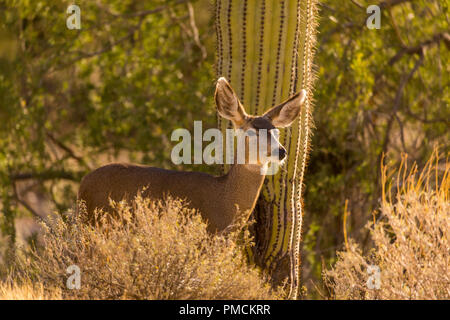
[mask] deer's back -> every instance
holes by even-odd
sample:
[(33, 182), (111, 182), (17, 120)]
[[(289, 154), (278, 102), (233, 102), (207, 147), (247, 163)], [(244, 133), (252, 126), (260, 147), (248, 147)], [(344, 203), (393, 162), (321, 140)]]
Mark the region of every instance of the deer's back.
[(109, 210), (109, 199), (117, 201), (124, 199), (129, 201), (133, 199), (138, 192), (146, 188), (142, 196), (156, 198), (162, 198), (168, 195), (188, 200), (194, 208), (199, 209), (203, 206), (204, 200), (196, 189), (200, 185), (207, 188), (214, 188), (216, 185), (216, 179), (208, 174), (196, 172), (184, 172), (168, 170), (154, 167), (145, 166), (121, 163), (113, 163), (99, 168), (93, 171), (84, 177), (81, 183), (77, 199), (85, 201), (87, 212), (91, 216), (96, 208)]

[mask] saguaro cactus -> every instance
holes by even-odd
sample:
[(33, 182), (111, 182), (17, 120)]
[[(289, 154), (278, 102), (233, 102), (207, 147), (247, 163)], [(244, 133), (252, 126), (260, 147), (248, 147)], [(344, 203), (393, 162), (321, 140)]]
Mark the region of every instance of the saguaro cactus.
[[(289, 154), (287, 164), (274, 176), (267, 177), (257, 206), (253, 214), (256, 220), (254, 231), (256, 246), (249, 254), (252, 260), (269, 272), (277, 284), (287, 278), (290, 284), (289, 297), (294, 299), (298, 296), (300, 257), (299, 253), (303, 212), (302, 203), (303, 181), (309, 148), (309, 142), (312, 124), (311, 109), (312, 86), (314, 77), (312, 63), (314, 52), (317, 6), (317, 0), (216, 0), (217, 66), (217, 75), (227, 77), (250, 114), (259, 114), (303, 88), (308, 91), (308, 97), (300, 117), (292, 127), (281, 132), (280, 141), (287, 149)], [(231, 124), (219, 120), (219, 127), (224, 130)]]

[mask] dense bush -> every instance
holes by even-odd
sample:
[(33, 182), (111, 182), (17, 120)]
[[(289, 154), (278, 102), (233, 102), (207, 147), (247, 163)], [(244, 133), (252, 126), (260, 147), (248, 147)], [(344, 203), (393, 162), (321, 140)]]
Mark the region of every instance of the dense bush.
[[(111, 219), (109, 214), (99, 214), (98, 224), (94, 226), (84, 223), (81, 216), (72, 215), (64, 217), (56, 215), (45, 224), (42, 243), (30, 252), (19, 252), (9, 277), (14, 287), (6, 295), (23, 292), (23, 284), (35, 283), (39, 291), (25, 297), (43, 296), (52, 297), (60, 293), (64, 299), (270, 299), (278, 297), (255, 268), (248, 267), (243, 247), (250, 244), (246, 231), (243, 237), (237, 231), (219, 235), (212, 235), (207, 232), (206, 225), (195, 211), (186, 208), (181, 201), (170, 200), (157, 202), (137, 197), (132, 206), (122, 203), (112, 204), (121, 219)], [(66, 286), (68, 276), (66, 269), (72, 265), (77, 265), (81, 271), (81, 289), (68, 290)]]
[[(449, 198), (450, 176), (450, 162), (445, 162), (445, 169), (433, 164), (435, 158), (431, 158), (425, 169), (419, 174), (414, 167), (408, 175), (405, 166), (397, 174), (397, 188), (388, 187), (384, 190), (380, 214), (368, 227), (374, 244), (373, 248), (364, 255), (360, 247), (353, 240), (348, 241), (346, 250), (338, 253), (338, 259), (334, 268), (325, 272), (325, 281), (333, 298), (342, 299), (450, 299), (450, 248), (449, 244), (450, 232), (450, 205)], [(367, 269), (372, 265), (378, 267), (380, 271), (379, 289), (371, 289), (367, 282), (375, 274)], [(385, 186), (387, 181), (386, 168), (384, 168), (384, 180)]]

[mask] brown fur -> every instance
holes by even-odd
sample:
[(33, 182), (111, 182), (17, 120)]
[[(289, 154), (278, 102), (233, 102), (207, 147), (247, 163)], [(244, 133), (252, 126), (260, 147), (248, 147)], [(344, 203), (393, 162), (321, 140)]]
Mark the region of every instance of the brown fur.
[[(232, 224), (237, 217), (238, 211), (249, 216), (254, 208), (265, 177), (260, 171), (265, 164), (234, 164), (226, 175), (217, 177), (202, 173), (173, 171), (147, 166), (118, 163), (109, 164), (95, 170), (82, 179), (77, 199), (85, 201), (88, 217), (92, 221), (95, 208), (109, 210), (109, 199), (116, 201), (124, 199), (130, 201), (144, 188), (143, 196), (158, 199), (168, 196), (185, 199), (190, 207), (199, 211), (208, 224), (208, 229), (212, 232), (224, 230)], [(274, 128), (272, 123), (277, 122), (281, 126), (289, 125), (298, 116), (301, 104), (303, 103), (304, 93), (298, 94), (284, 103), (286, 110), (279, 106), (273, 108), (269, 116), (256, 117), (247, 115), (233, 90), (226, 80), (222, 78), (218, 82), (215, 97), (219, 114), (232, 121), (235, 127), (245, 130), (252, 128), (256, 130)]]
[[(124, 200), (131, 200), (142, 188), (148, 188), (144, 191), (143, 196), (158, 199), (168, 195), (187, 200), (189, 207), (199, 210), (204, 219), (208, 221), (208, 227), (210, 231), (220, 231), (231, 225), (239, 210), (243, 212), (251, 212), (258, 196), (265, 176), (260, 174), (260, 165), (234, 165), (226, 175), (217, 177), (197, 172), (184, 172), (172, 171), (153, 167), (127, 164), (113, 163), (94, 170), (83, 179), (80, 188), (78, 198), (86, 202), (87, 211), (91, 220), (95, 208), (109, 209), (109, 198), (116, 201)], [(210, 192), (199, 192), (198, 186), (205, 190)]]

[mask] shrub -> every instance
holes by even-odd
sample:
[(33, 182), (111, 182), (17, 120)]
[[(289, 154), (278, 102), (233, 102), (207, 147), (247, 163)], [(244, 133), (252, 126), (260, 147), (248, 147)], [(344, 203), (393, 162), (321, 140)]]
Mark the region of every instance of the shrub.
[[(43, 293), (53, 297), (55, 289), (60, 290), (62, 298), (67, 299), (275, 299), (279, 294), (273, 291), (256, 269), (247, 265), (244, 247), (250, 243), (247, 232), (230, 232), (226, 234), (212, 235), (207, 232), (206, 225), (195, 211), (188, 209), (181, 201), (172, 199), (156, 202), (138, 196), (131, 206), (125, 203), (112, 203), (115, 212), (121, 219), (109, 219), (110, 215), (102, 214), (98, 216), (98, 222), (95, 226), (84, 223), (80, 216), (73, 215), (52, 217), (43, 227), (44, 231), (42, 245), (28, 253), (20, 252), (12, 269), (9, 278), (14, 280), (14, 284), (38, 283), (45, 289)], [(81, 272), (81, 289), (68, 289), (66, 283), (69, 276), (66, 269), (72, 265), (77, 265)]]
[[(324, 280), (330, 290), (332, 297), (339, 299), (450, 299), (450, 248), (449, 244), (450, 234), (449, 172), (450, 166), (448, 160), (440, 165), (437, 150), (419, 175), (416, 165), (408, 173), (406, 156), (394, 179), (390, 179), (387, 166), (382, 168), (383, 187), (380, 216), (367, 226), (371, 231), (371, 238), (374, 244), (373, 249), (364, 255), (358, 245), (352, 241), (346, 241), (346, 250), (338, 253), (338, 259), (333, 269), (324, 272)], [(367, 282), (370, 281), (368, 271), (370, 264), (379, 267), (380, 273), (379, 289), (370, 289)], [(391, 183), (396, 182), (396, 189)]]

